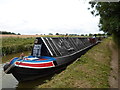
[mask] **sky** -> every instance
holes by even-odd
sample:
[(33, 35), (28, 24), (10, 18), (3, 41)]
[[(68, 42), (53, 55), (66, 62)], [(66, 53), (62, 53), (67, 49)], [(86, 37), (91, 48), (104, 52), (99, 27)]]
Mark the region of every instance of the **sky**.
[(68, 33), (69, 34), (81, 34), (98, 33), (102, 33), (104, 32), (100, 32), (98, 26), (99, 20), (99, 16), (97, 17), (93, 16), (88, 9), (90, 6), (87, 0), (0, 0), (0, 31), (6, 31), (18, 33), (25, 35), (32, 35), (39, 34), (37, 35), (43, 34), (47, 34), (51, 33), (55, 34), (57, 33), (64, 34)]

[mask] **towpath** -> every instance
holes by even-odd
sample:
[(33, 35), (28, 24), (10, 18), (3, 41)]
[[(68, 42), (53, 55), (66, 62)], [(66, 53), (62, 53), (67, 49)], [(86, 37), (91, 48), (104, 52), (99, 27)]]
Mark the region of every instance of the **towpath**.
[(111, 41), (110, 40), (109, 46), (112, 52), (111, 60), (110, 64), (111, 66), (111, 70), (109, 78), (109, 82), (110, 88), (118, 88), (118, 50), (116, 46), (115, 48), (115, 44)]

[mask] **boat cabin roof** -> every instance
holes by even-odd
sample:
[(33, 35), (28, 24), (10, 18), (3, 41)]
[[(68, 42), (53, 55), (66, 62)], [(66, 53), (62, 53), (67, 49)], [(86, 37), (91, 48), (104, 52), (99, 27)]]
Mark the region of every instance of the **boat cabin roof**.
[(92, 44), (90, 43), (88, 38), (74, 37), (38, 37), (35, 39), (34, 46), (32, 52), (31, 56), (32, 55), (33, 56), (38, 55), (38, 57), (41, 56), (48, 56), (55, 57), (62, 56), (66, 55), (71, 54), (84, 48)]

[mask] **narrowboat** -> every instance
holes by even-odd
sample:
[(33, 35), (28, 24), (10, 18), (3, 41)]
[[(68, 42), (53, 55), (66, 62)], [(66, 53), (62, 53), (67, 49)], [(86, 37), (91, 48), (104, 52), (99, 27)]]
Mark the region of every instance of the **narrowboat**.
[(60, 70), (67, 67), (67, 66), (78, 58), (82, 55), (89, 49), (98, 43), (97, 37), (94, 42), (90, 42), (92, 41), (88, 38), (74, 37), (37, 37), (34, 42), (33, 48), (30, 56), (27, 56), (21, 55), (21, 57), (17, 57), (13, 58), (10, 62), (5, 64), (3, 68), (5, 73), (8, 74), (12, 73), (13, 76), (19, 81), (33, 80), (34, 79), (47, 76)]

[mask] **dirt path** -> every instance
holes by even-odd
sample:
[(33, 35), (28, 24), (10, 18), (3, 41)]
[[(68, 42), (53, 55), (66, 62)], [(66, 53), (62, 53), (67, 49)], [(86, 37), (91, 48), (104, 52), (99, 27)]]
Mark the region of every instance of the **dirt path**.
[(118, 51), (116, 47), (115, 49), (114, 43), (111, 41), (109, 44), (109, 46), (112, 52), (111, 60), (110, 64), (111, 66), (111, 70), (109, 78), (109, 82), (110, 88), (118, 88)]

